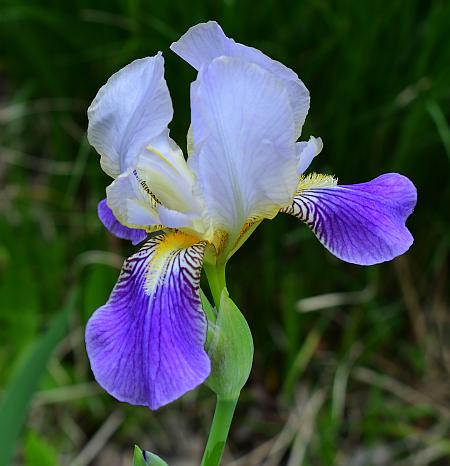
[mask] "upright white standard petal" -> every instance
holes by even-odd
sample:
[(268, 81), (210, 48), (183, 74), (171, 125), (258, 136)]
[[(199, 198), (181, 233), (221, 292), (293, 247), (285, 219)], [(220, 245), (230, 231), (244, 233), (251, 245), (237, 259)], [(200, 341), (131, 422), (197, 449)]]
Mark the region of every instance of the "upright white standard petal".
[(285, 85), (282, 81), (261, 67), (238, 58), (222, 57), (214, 60), (200, 71), (197, 81), (192, 84), (191, 93), (192, 125), (194, 152), (187, 162), (196, 175), (214, 230), (221, 230), (237, 236), (245, 223), (256, 218), (272, 218), (281, 207), (290, 203), (297, 185), (295, 135), (294, 120)]
[(129, 169), (141, 151), (163, 132), (167, 132), (167, 126), (172, 119), (173, 113), (172, 105), (168, 89), (164, 77), (164, 60), (160, 52), (156, 56), (136, 60), (131, 63), (110, 77), (106, 84), (100, 89), (88, 110), (88, 140), (101, 156), (100, 162), (103, 169), (107, 174), (114, 178)]
[(283, 81), (286, 87), (293, 112), (296, 130), (296, 139), (300, 136), (302, 127), (309, 109), (310, 101), (309, 91), (295, 72), (281, 63), (272, 59), (257, 49), (238, 43), (226, 36), (217, 22), (209, 21), (192, 27), (176, 42), (171, 45), (172, 50), (197, 70), (211, 62), (215, 58), (222, 56), (238, 57), (249, 62), (257, 64)]

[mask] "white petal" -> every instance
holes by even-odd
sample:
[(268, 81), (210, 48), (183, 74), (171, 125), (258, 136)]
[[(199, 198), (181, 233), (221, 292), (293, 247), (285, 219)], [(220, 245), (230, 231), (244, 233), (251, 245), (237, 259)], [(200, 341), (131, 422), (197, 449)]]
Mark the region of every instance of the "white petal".
[(201, 236), (205, 235), (207, 228), (201, 217), (199, 216), (197, 212), (191, 212), (185, 213), (169, 209), (161, 205), (157, 205), (157, 211), (161, 222), (165, 227), (175, 229), (181, 229), (184, 231), (196, 236)]
[(316, 138), (311, 136), (309, 140), (300, 142), (296, 144), (297, 148), (298, 158), (298, 162), (297, 171), (299, 175), (305, 172), (314, 158), (322, 151), (323, 147), (323, 143), (321, 138)]
[(150, 190), (158, 200), (162, 204), (169, 209), (176, 210), (182, 212), (201, 210), (199, 203), (193, 194), (193, 188), (195, 181), (194, 175), (188, 167), (181, 150), (167, 135), (163, 135), (154, 141), (146, 149), (137, 160), (135, 167), (140, 179), (144, 180)]
[(260, 66), (272, 73), (282, 80), (286, 86), (291, 106), (293, 110), (296, 129), (296, 138), (300, 136), (302, 127), (309, 109), (310, 99), (308, 90), (295, 72), (281, 63), (270, 58), (259, 50), (236, 42), (226, 36), (217, 22), (209, 21), (192, 27), (176, 42), (169, 47), (182, 58), (198, 70), (212, 61), (215, 57), (226, 56), (238, 57)]
[(156, 208), (156, 203), (149, 193), (144, 185), (140, 183), (134, 170), (130, 170), (122, 174), (107, 187), (107, 203), (114, 215), (121, 224), (131, 228), (153, 229), (160, 226), (160, 220)]
[(188, 165), (196, 172), (208, 211), (216, 227), (237, 233), (250, 217), (274, 217), (278, 206), (285, 206), (291, 202), (297, 185), (294, 121), (286, 89), (282, 81), (259, 66), (236, 58), (222, 57), (216, 59), (201, 71), (191, 90), (192, 126), (195, 153), (189, 159)]
[(192, 66), (198, 70), (204, 65), (206, 65), (214, 59), (220, 56), (232, 56), (234, 45), (238, 45), (234, 41), (226, 36), (217, 22), (213, 21), (198, 24), (192, 27), (177, 41), (171, 44), (170, 49), (182, 58)]
[(164, 60), (160, 52), (158, 55), (134, 61), (110, 77), (108, 81), (99, 91), (88, 110), (89, 125), (88, 130), (88, 138), (90, 142), (101, 156), (100, 162), (104, 171), (112, 177), (116, 177), (131, 167), (135, 159), (144, 147), (150, 144), (153, 138), (157, 137), (165, 131), (173, 115), (172, 103), (164, 77)]

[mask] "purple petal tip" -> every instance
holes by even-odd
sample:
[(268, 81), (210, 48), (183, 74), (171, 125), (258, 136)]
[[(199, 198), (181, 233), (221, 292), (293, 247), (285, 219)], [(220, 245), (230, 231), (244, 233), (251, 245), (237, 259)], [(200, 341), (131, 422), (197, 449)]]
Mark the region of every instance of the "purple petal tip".
[(138, 244), (147, 238), (147, 234), (146, 230), (130, 228), (123, 225), (118, 221), (109, 207), (108, 207), (106, 199), (102, 199), (104, 200), (100, 201), (97, 208), (98, 216), (103, 225), (114, 235), (119, 238), (129, 240), (131, 241), (133, 245)]

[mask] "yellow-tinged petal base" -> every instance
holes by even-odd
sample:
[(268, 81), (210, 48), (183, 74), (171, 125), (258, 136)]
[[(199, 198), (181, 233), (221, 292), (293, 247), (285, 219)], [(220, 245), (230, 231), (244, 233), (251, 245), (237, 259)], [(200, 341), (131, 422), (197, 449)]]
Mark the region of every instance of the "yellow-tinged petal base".
[(164, 240), (157, 244), (152, 259), (152, 264), (147, 274), (145, 288), (146, 293), (150, 295), (154, 290), (156, 285), (164, 278), (163, 275), (166, 271), (165, 265), (170, 261), (171, 257), (181, 250), (200, 242), (199, 238), (180, 231), (172, 231), (164, 236)]

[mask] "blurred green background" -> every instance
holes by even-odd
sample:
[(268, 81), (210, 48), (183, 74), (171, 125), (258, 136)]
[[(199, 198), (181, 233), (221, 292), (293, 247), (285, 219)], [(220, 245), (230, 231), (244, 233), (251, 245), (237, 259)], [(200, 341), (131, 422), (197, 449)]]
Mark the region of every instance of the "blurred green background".
[(323, 137), (325, 147), (312, 169), (337, 175), (342, 183), (364, 182), (384, 172), (399, 171), (412, 179), (419, 190), (418, 206), (408, 225), (416, 239), (411, 251), (393, 262), (366, 268), (343, 263), (328, 254), (304, 225), (285, 215), (263, 224), (228, 265), (231, 295), (247, 316), (254, 335), (256, 354), (253, 371), (238, 407), (224, 464), (235, 465), (444, 466), (450, 464), (450, 320), (448, 294), (450, 176), (450, 1), (425, 1), (229, 0), (225, 1), (1, 0), (0, 5), (0, 349), (0, 466), (130, 465), (133, 442), (162, 456), (173, 466), (198, 465), (215, 400), (207, 389), (199, 389), (156, 413), (118, 403), (100, 390), (91, 377), (82, 334), (89, 315), (108, 298), (123, 259), (135, 249), (107, 233), (96, 217), (96, 206), (110, 180), (100, 171), (99, 158), (86, 142), (86, 109), (98, 89), (112, 73), (134, 59), (163, 51), (166, 59), (166, 75), (176, 111), (170, 134), (184, 148), (189, 119), (189, 85), (196, 73), (167, 47), (195, 23), (216, 18), (230, 37), (256, 47), (295, 70), (311, 91), (311, 108), (303, 134)]

